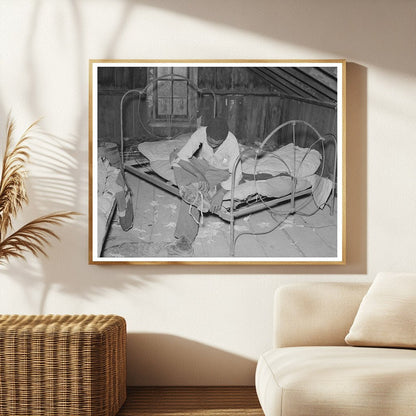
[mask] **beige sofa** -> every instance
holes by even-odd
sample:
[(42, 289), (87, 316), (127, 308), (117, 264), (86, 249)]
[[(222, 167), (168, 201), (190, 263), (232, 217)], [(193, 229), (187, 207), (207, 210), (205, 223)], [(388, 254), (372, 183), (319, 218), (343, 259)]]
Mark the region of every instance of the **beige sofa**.
[[(361, 302), (369, 287), (369, 284), (347, 283), (312, 283), (285, 286), (278, 289), (275, 294), (274, 313), (274, 348), (261, 356), (258, 362), (256, 373), (256, 390), (265, 416), (316, 416), (320, 415), (341, 416), (347, 415), (398, 416), (416, 415), (416, 349), (349, 346), (344, 340), (355, 318)], [(409, 328), (416, 336), (416, 329), (412, 322)]]

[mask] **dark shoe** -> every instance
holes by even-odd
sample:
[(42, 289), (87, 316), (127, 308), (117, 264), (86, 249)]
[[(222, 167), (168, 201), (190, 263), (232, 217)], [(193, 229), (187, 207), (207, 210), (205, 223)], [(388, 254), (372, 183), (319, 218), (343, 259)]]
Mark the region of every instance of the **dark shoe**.
[(182, 236), (174, 242), (167, 245), (166, 248), (169, 255), (183, 257), (193, 256), (194, 252), (192, 245), (188, 239), (186, 237)]

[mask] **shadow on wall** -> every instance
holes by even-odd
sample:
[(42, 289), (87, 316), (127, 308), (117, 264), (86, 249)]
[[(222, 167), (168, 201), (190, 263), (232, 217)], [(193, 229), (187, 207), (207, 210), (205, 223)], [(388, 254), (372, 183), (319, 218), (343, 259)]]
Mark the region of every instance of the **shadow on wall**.
[[(43, 116), (40, 100), (42, 92), (39, 86), (41, 77), (41, 73), (45, 70), (45, 64), (39, 62), (39, 58), (36, 53), (36, 46), (37, 38), (43, 29), (40, 24), (42, 12), (46, 11), (48, 5), (39, 1), (34, 2), (30, 24), (30, 30), (31, 36), (28, 36), (26, 46), (26, 60), (27, 68), (31, 69), (26, 73), (29, 80), (26, 95), (29, 101), (29, 106), (35, 118)], [(74, 128), (77, 134), (70, 138), (57, 137), (50, 134), (44, 133), (44, 137), (51, 139), (54, 143), (67, 151), (73, 163), (67, 165), (66, 178), (72, 182), (81, 177), (80, 175), (76, 175), (80, 168), (80, 149), (84, 149), (87, 137), (87, 127), (88, 115), (87, 104), (80, 103), (80, 108), (78, 119), (74, 121)], [(74, 89), (78, 91), (78, 95), (82, 97), (87, 89), (86, 75), (84, 57), (84, 32), (82, 26), (82, 18), (78, 3), (74, 1), (67, 2), (61, 12), (66, 12), (66, 19), (75, 26), (77, 50), (75, 65), (72, 81), (75, 86)], [(79, 206), (82, 202), (82, 196), (87, 189), (86, 181), (74, 184), (78, 189), (73, 194), (69, 195), (69, 189), (64, 192), (69, 196), (73, 206)], [(63, 93), (60, 100), (64, 101), (66, 97)], [(49, 159), (46, 163), (50, 163), (54, 159)], [(72, 148), (68, 147), (72, 144)], [(56, 164), (52, 168), (56, 167)]]
[[(90, 275), (85, 270), (88, 252), (87, 217), (77, 219), (76, 224), (59, 228), (58, 232), (68, 250), (67, 255), (63, 254), (59, 242), (47, 251), (52, 261), (41, 261), (42, 270), (37, 273), (28, 268), (24, 270), (19, 263), (10, 266), (9, 273), (19, 275), (29, 297), (31, 284), (44, 284), (45, 288), (39, 307), (40, 314), (45, 311), (46, 298), (51, 286), (56, 286), (62, 291), (88, 297), (107, 287), (119, 290), (125, 286), (146, 284), (148, 280), (165, 273), (183, 275), (196, 274), (226, 274), (245, 275), (286, 273), (291, 274), (365, 274), (367, 270), (367, 165), (367, 68), (348, 62), (347, 67), (347, 225), (347, 266), (341, 266), (208, 266), (148, 266), (140, 271), (139, 279), (136, 267), (122, 266), (112, 267), (104, 266)], [(396, 31), (384, 31), (389, 38), (384, 43), (376, 36), (371, 36), (372, 30), (380, 34), (376, 13), (383, 11), (384, 3), (375, 10), (364, 2), (362, 15), (355, 14), (354, 8), (339, 2), (320, 0), (316, 2), (299, 1), (290, 3), (261, 0), (255, 4), (232, 0), (225, 5), (218, 0), (214, 0), (214, 4), (197, 0), (191, 4), (185, 1), (163, 2), (159, 0), (126, 0), (124, 4), (125, 10), (104, 56), (110, 58), (115, 52), (115, 39), (121, 38), (131, 11), (140, 4), (147, 4), (151, 7), (157, 7), (258, 33), (271, 38), (307, 46), (330, 53), (353, 50), (355, 57), (360, 58), (355, 52), (366, 50), (366, 55), (361, 58), (368, 62), (405, 71), (408, 69), (405, 54), (394, 51), (387, 53), (385, 49), (396, 42)], [(46, 174), (32, 178), (33, 193), (32, 202), (33, 216), (46, 210), (73, 209), (86, 204), (88, 165), (81, 162), (86, 160), (86, 143), (88, 131), (88, 105), (87, 100), (80, 102), (79, 117), (74, 123), (75, 137), (65, 139), (51, 136), (46, 139), (54, 141), (56, 153), (46, 162), (41, 147), (32, 159)], [(41, 93), (36, 89), (38, 75), (43, 68), (36, 68), (33, 44), (40, 29), (36, 23), (43, 3), (37, 1), (31, 22), (32, 36), (27, 41), (27, 62), (31, 72), (28, 94), (31, 110), (35, 118), (41, 115), (41, 106), (36, 98)], [(81, 98), (87, 90), (87, 80), (83, 50), (82, 13), (77, 2), (68, 2), (70, 9), (67, 17), (71, 16), (73, 24), (81, 31), (77, 31), (78, 52), (73, 63), (75, 76), (73, 81)], [(372, 42), (376, 45), (354, 47), (354, 42)], [(275, 10), (276, 24), (267, 24)], [(312, 25), (313, 36), (302, 36)], [(5, 106), (0, 101), (0, 113), (5, 116)], [(86, 254), (82, 256), (71, 257), (72, 252)], [(366, 19), (366, 24), (359, 25), (359, 19)], [(340, 36), (327, 36), (328, 33), (340, 33)], [(326, 10), (328, 18), (322, 17), (322, 10)], [(298, 31), (292, 21), (304, 29)], [(325, 25), (314, 24), (325, 19)], [(82, 271), (82, 276), (76, 274), (76, 270)], [(72, 251), (73, 246), (79, 249)]]
[[(37, 309), (39, 313), (53, 313), (57, 311), (48, 309), (47, 300), (51, 289), (55, 288), (65, 293), (76, 295), (77, 299), (89, 299), (107, 289), (122, 290), (127, 287), (141, 287), (146, 284), (146, 277), (138, 277), (136, 272), (129, 274), (124, 267), (101, 267), (99, 271), (89, 274), (85, 270), (88, 260), (88, 218), (86, 214), (53, 230), (60, 236), (61, 242), (51, 239), (51, 246), (46, 249), (49, 259), (41, 258), (37, 260), (28, 253), (26, 261), (13, 261), (0, 272), (19, 282), (25, 297), (22, 301), (30, 311)], [(28, 189), (31, 203), (22, 213), (21, 217), (28, 221), (33, 218), (53, 211), (66, 210), (78, 210), (86, 206), (88, 191), (88, 168), (86, 153), (88, 138), (88, 100), (79, 101), (78, 117), (74, 119), (73, 128), (75, 133), (66, 137), (56, 135), (40, 130), (35, 133), (36, 139), (30, 142), (31, 148), (31, 159), (29, 167)], [(28, 70), (26, 74), (29, 81), (25, 93), (33, 120), (43, 115), (41, 96), (42, 74), (45, 70), (46, 63), (37, 58), (36, 46), (43, 30), (40, 23), (49, 6), (47, 2), (33, 1), (30, 23), (30, 36), (27, 37), (25, 58)], [(82, 22), (82, 11), (78, 1), (66, 1), (59, 8), (69, 24), (75, 26), (77, 52), (71, 62), (73, 77), (71, 82), (79, 97), (87, 97), (88, 85), (88, 72), (85, 66), (85, 35)], [(0, 120), (5, 132), (7, 114), (6, 103), (0, 102)], [(64, 101), (68, 90), (63, 89), (59, 100)], [(109, 53), (113, 53), (114, 45), (108, 45)], [(121, 33), (126, 15), (117, 32)], [(34, 292), (32, 288), (40, 286), (42, 290)], [(39, 298), (34, 298), (33, 293), (41, 293)], [(127, 9), (134, 4), (126, 2)], [(56, 36), (55, 41), (59, 43), (60, 38)], [(79, 256), (80, 251), (86, 255)], [(114, 309), (109, 313), (117, 313)]]
[[(61, 241), (49, 238), (50, 246), (45, 250), (49, 258), (41, 256), (37, 260), (28, 252), (25, 256), (26, 261), (13, 260), (0, 271), (5, 273), (20, 285), (25, 296), (21, 303), (25, 304), (29, 310), (37, 310), (39, 314), (48, 313), (71, 313), (71, 310), (50, 310), (47, 303), (49, 294), (52, 288), (84, 300), (90, 299), (108, 289), (121, 290), (132, 287), (137, 288), (146, 286), (147, 278), (123, 272), (123, 267), (101, 267), (101, 273), (89, 273), (75, 271), (84, 269), (88, 261), (87, 216), (82, 215), (53, 228)], [(75, 177), (72, 173), (78, 169), (76, 156), (77, 150), (71, 139), (54, 136), (35, 127), (28, 143), (31, 148), (31, 158), (28, 166), (29, 174), (27, 180), (30, 204), (17, 214), (18, 220), (25, 222), (53, 211), (74, 210), (74, 201), (80, 193)], [(64, 251), (64, 247), (79, 248), (86, 256), (74, 256), (79, 250)], [(116, 306), (109, 305), (108, 313), (117, 313)], [(21, 312), (21, 304), (16, 305), (16, 313)], [(39, 291), (34, 292), (33, 287), (40, 287)], [(38, 293), (37, 298), (33, 298), (33, 293)]]
[(180, 337), (166, 334), (142, 333), (138, 334), (129, 333), (127, 337), (127, 385), (139, 385), (149, 386), (172, 385), (254, 385), (255, 361), (212, 347)]
[[(400, 7), (392, 7), (390, 0), (379, 0), (376, 8), (373, 1), (348, 2), (328, 0), (317, 0), (277, 1), (263, 0), (251, 2), (213, 0), (209, 2), (202, 0), (195, 0), (191, 3), (185, 0), (170, 1), (158, 0), (130, 0), (130, 3), (145, 4), (154, 8), (169, 10), (179, 15), (189, 16), (254, 33), (290, 44), (307, 47), (314, 50), (313, 58), (317, 58), (315, 51), (321, 51), (325, 54), (332, 54), (341, 58), (353, 54), (355, 59), (384, 68), (412, 74), (414, 70), (414, 59), (411, 53), (407, 54), (399, 47), (402, 43), (401, 32), (397, 30), (397, 25), (403, 24), (413, 28), (415, 13), (414, 1), (400, 2)], [(291, 59), (296, 58), (308, 58), (303, 51), (302, 56), (275, 56), (275, 58)], [(202, 50), (199, 58), (204, 58)], [(379, 30), (382, 24), (383, 30)]]

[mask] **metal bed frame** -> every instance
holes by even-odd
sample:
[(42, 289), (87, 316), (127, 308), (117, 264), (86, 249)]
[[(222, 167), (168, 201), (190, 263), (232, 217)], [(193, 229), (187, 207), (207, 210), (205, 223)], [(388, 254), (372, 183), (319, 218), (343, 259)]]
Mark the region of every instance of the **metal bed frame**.
[[(257, 158), (262, 154), (266, 152), (265, 148), (271, 138), (279, 131), (288, 126), (292, 126), (292, 141), (294, 145), (294, 159), (296, 162), (296, 135), (295, 128), (297, 124), (303, 125), (310, 129), (315, 134), (316, 139), (309, 147), (300, 164), (304, 161), (307, 154), (315, 147), (321, 145), (322, 154), (321, 170), (319, 176), (321, 179), (326, 161), (325, 154), (325, 144), (329, 142), (333, 143), (335, 147), (334, 158), (334, 166), (332, 174), (334, 178), (330, 198), (330, 212), (333, 216), (334, 208), (334, 204), (337, 162), (337, 144), (335, 136), (331, 134), (323, 136), (310, 124), (302, 120), (290, 120), (278, 126), (270, 132), (257, 149), (246, 150), (240, 154), (233, 167), (232, 178), (230, 210), (223, 209), (214, 214), (230, 224), (229, 239), (230, 248), (228, 253), (234, 258), (236, 241), (241, 233), (236, 236), (234, 227), (236, 219), (266, 209), (270, 210), (274, 207), (285, 202), (290, 202), (290, 210), (285, 214), (289, 215), (297, 212), (300, 207), (296, 208), (295, 199), (304, 196), (312, 195), (312, 189), (310, 188), (296, 192), (296, 184), (297, 182), (296, 171), (289, 175), (292, 182), (291, 191), (288, 195), (267, 200), (260, 196), (248, 205), (243, 203), (239, 208), (236, 203), (242, 203), (235, 198), (236, 176), (236, 172), (238, 164), (244, 157), (255, 156), (255, 168), (257, 165)], [(123, 104), (127, 95), (134, 93), (141, 95), (146, 94), (148, 89), (160, 79), (174, 79), (172, 75), (167, 75), (155, 79), (142, 89), (136, 89), (127, 91), (123, 96), (120, 103), (121, 135), (121, 149), (122, 169), (147, 182), (179, 197), (178, 189), (176, 185), (164, 179), (152, 170), (149, 165), (141, 165), (136, 162), (132, 164), (125, 163), (123, 150), (124, 146), (123, 119)], [(185, 77), (174, 75), (174, 77), (180, 77), (188, 80), (190, 86), (196, 89), (200, 94), (212, 94), (214, 99), (214, 114), (216, 114), (216, 98), (213, 91), (206, 89), (200, 89)], [(309, 201), (301, 205), (301, 210)], [(290, 170), (283, 160), (279, 158), (287, 167), (289, 172)]]

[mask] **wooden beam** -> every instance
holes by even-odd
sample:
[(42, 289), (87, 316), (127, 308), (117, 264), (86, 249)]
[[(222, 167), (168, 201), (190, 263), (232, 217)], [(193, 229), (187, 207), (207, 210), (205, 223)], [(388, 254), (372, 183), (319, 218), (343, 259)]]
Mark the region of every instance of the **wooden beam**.
[(332, 98), (321, 92), (317, 87), (317, 83), (310, 77), (300, 71), (296, 68), (283, 67), (278, 69), (280, 76), (286, 77), (287, 81), (292, 83), (296, 85), (304, 91), (309, 97), (325, 101)]
[(336, 101), (337, 95), (337, 77), (329, 76), (325, 73), (321, 71), (321, 68), (313, 67), (301, 67), (297, 68), (298, 72), (302, 74), (304, 82), (313, 88), (320, 93), (324, 94), (329, 99)]
[(300, 89), (292, 84), (288, 83), (283, 79), (276, 77), (275, 72), (268, 68), (251, 68), (252, 70), (264, 79), (265, 79), (269, 82), (274, 86), (284, 93), (290, 96), (302, 97), (306, 97), (305, 93)]

